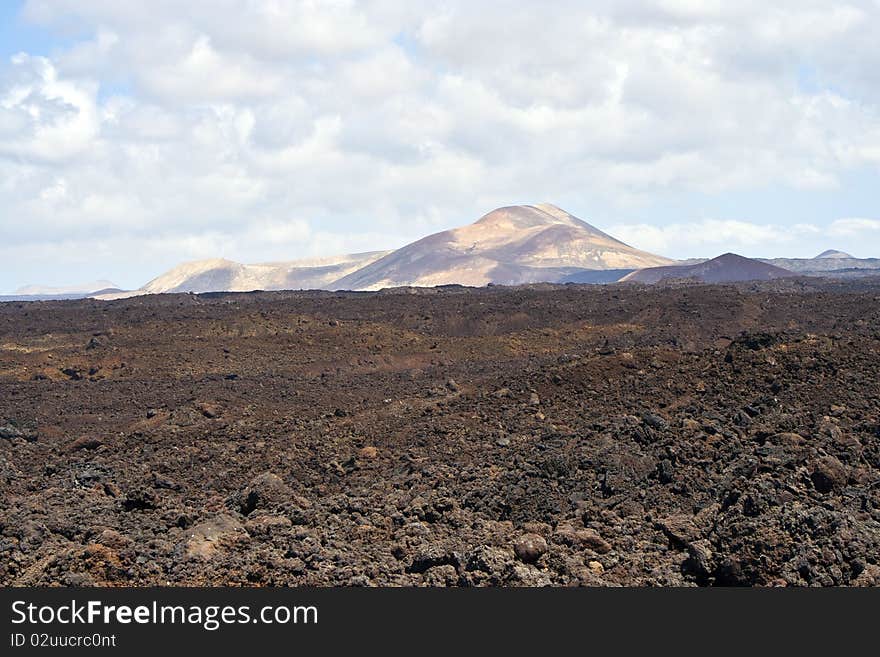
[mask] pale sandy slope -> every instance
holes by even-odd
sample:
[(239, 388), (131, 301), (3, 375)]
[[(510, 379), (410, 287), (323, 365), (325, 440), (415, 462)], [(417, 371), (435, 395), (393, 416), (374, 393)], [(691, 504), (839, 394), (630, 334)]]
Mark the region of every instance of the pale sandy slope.
[(132, 295), (183, 292), (238, 291), (295, 289), (323, 289), (337, 279), (387, 254), (387, 250), (374, 252), (275, 263), (243, 264), (223, 259), (211, 259), (184, 263), (150, 281), (138, 290), (125, 294), (106, 295), (106, 299)]

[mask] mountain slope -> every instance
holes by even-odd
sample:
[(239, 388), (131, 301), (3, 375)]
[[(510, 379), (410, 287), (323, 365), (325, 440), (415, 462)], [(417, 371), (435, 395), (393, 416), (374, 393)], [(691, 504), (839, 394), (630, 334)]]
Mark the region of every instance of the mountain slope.
[(743, 281), (776, 279), (796, 276), (796, 273), (767, 263), (730, 253), (726, 253), (710, 260), (690, 265), (678, 265), (648, 268), (633, 272), (623, 277), (620, 282), (656, 283), (668, 279), (687, 279), (705, 283), (722, 283)]
[(845, 253), (838, 251), (827, 251), (813, 258), (787, 258), (759, 259), (763, 262), (787, 269), (795, 272), (814, 275), (823, 275), (845, 270), (875, 270), (880, 269), (880, 258), (855, 258)]
[(115, 284), (107, 280), (98, 280), (92, 282), (74, 285), (59, 286), (29, 285), (18, 288), (13, 295), (20, 296), (59, 296), (76, 295), (83, 296), (103, 290), (118, 288)]
[(184, 263), (147, 283), (138, 292), (144, 294), (183, 292), (238, 291), (291, 289), (322, 289), (335, 280), (387, 254), (387, 251), (373, 252), (277, 263), (243, 264), (223, 259), (211, 259)]
[(456, 284), (481, 286), (489, 283), (512, 284), (561, 281), (585, 270), (631, 269), (669, 264), (672, 260), (635, 249), (621, 242), (553, 205), (542, 204), (499, 208), (485, 215), (475, 223), (463, 227), (436, 233), (403, 247), (332, 283), (331, 289), (376, 290), (384, 287)]

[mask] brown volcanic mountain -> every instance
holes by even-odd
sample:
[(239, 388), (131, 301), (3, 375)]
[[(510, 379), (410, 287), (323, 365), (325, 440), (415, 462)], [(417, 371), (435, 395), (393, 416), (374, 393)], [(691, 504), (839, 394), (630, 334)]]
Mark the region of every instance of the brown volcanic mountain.
[(490, 283), (511, 285), (538, 282), (612, 282), (635, 269), (673, 263), (670, 259), (635, 249), (553, 205), (540, 204), (498, 208), (470, 225), (430, 235), (394, 251), (366, 253), (280, 263), (244, 264), (222, 259), (215, 259), (184, 263), (152, 280), (137, 291), (107, 297), (180, 292), (237, 291), (290, 289), (377, 290), (386, 287), (455, 284), (481, 286)]
[(678, 265), (646, 268), (631, 273), (621, 278), (622, 282), (656, 283), (668, 279), (689, 279), (704, 283), (722, 283), (755, 280), (766, 280), (798, 276), (794, 272), (759, 261), (731, 253), (727, 253), (710, 260), (691, 265)]
[(492, 283), (512, 285), (535, 282), (559, 282), (581, 273), (618, 269), (623, 270), (670, 264), (672, 260), (633, 248), (551, 204), (502, 207), (490, 212), (473, 224), (431, 235), (399, 249), (336, 281), (331, 289), (371, 290), (397, 286), (433, 286), (445, 284), (458, 284), (480, 286)]

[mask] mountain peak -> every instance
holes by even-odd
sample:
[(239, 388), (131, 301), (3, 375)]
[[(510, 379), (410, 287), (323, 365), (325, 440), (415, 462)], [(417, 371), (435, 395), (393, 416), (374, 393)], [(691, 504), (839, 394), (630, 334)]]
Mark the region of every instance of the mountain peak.
[(752, 259), (740, 255), (732, 252), (727, 252), (709, 260), (708, 262), (731, 263), (736, 263), (741, 262), (752, 261)]
[(669, 264), (671, 260), (632, 248), (552, 204), (543, 203), (536, 205), (517, 205), (500, 207), (484, 215), (474, 223), (430, 235), (404, 247), (360, 270), (335, 282), (339, 289), (376, 289), (403, 285), (430, 286), (454, 283), (469, 285), (510, 284), (558, 280), (581, 271), (630, 270), (646, 266)]
[[(548, 203), (542, 203), (533, 205), (517, 205), (500, 207), (484, 215), (470, 226), (479, 229), (489, 228), (500, 233), (519, 231), (529, 229), (539, 229), (557, 226), (565, 226), (577, 229), (581, 231), (585, 230), (595, 235), (618, 242), (595, 227), (587, 223), (555, 205)], [(467, 225), (458, 230), (467, 229)]]
[(817, 259), (853, 259), (853, 256), (845, 252), (840, 251), (838, 250), (830, 249), (821, 253), (814, 258)]
[(553, 204), (545, 202), (529, 206), (539, 210), (551, 216), (567, 221), (573, 217), (571, 214)]
[(482, 216), (475, 224), (479, 226), (496, 226), (500, 228), (506, 227), (519, 229), (557, 224), (573, 224), (574, 218), (568, 213), (555, 206), (547, 204), (539, 205), (520, 205), (500, 207)]

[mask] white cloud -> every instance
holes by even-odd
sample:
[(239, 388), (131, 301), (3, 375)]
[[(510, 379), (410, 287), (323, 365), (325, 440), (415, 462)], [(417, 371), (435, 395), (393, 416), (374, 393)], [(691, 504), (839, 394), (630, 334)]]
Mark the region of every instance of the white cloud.
[(800, 224), (793, 226), (783, 226), (776, 224), (761, 224), (738, 220), (706, 219), (698, 222), (677, 223), (661, 226), (646, 224), (622, 224), (610, 227), (607, 232), (640, 249), (662, 253), (674, 253), (682, 256), (697, 254), (715, 254), (718, 250), (728, 251), (759, 246), (770, 248), (796, 240), (806, 235), (815, 235), (821, 232), (818, 227), (808, 224)]
[(6, 75), (0, 78), (3, 83), (0, 96), (0, 156), (55, 162), (71, 158), (81, 153), (98, 134), (99, 128), (95, 99), (96, 85), (88, 82), (76, 82), (60, 78), (51, 61), (42, 57), (32, 57), (23, 53), (13, 57)]
[[(50, 30), (82, 37), (42, 58), (24, 52), (0, 68), (0, 228), (15, 267), (25, 263), (24, 246), (42, 242), (80, 246), (92, 239), (124, 252), (139, 240), (158, 239), (176, 257), (197, 257), (232, 236), (248, 246), (241, 253), (258, 256), (262, 246), (242, 235), (243, 226), (294, 226), (271, 231), (278, 249), (296, 258), (320, 245), (373, 242), (356, 235), (412, 236), (472, 220), (493, 206), (515, 202), (572, 200), (588, 220), (597, 204), (637, 246), (665, 252), (682, 243), (705, 249), (723, 245), (793, 244), (814, 234), (770, 217), (640, 226), (613, 219), (659, 194), (719, 194), (760, 189), (835, 191), (849, 172), (880, 168), (880, 51), (875, 47), (880, 6), (863, 1), (697, 2), (686, 0), (533, 3), (509, 0), (482, 3), (385, 0), (214, 0), (130, 2), (115, 0), (29, 0), (23, 16)], [(845, 236), (852, 226), (837, 221), (821, 234)], [(61, 267), (72, 251), (62, 249), (55, 262)]]
[(853, 237), (866, 236), (880, 232), (880, 220), (861, 218), (844, 218), (833, 221), (829, 228), (828, 233), (833, 236), (840, 237)]
[(822, 226), (809, 223), (784, 224), (780, 223), (758, 223), (740, 220), (707, 219), (696, 221), (674, 223), (660, 226), (647, 223), (617, 224), (606, 229), (610, 234), (635, 247), (679, 258), (706, 257), (729, 251), (744, 253), (754, 257), (809, 257), (827, 248), (840, 248), (861, 257), (877, 257), (877, 252), (870, 250), (871, 240), (880, 237), (880, 220), (864, 218), (841, 218)]

